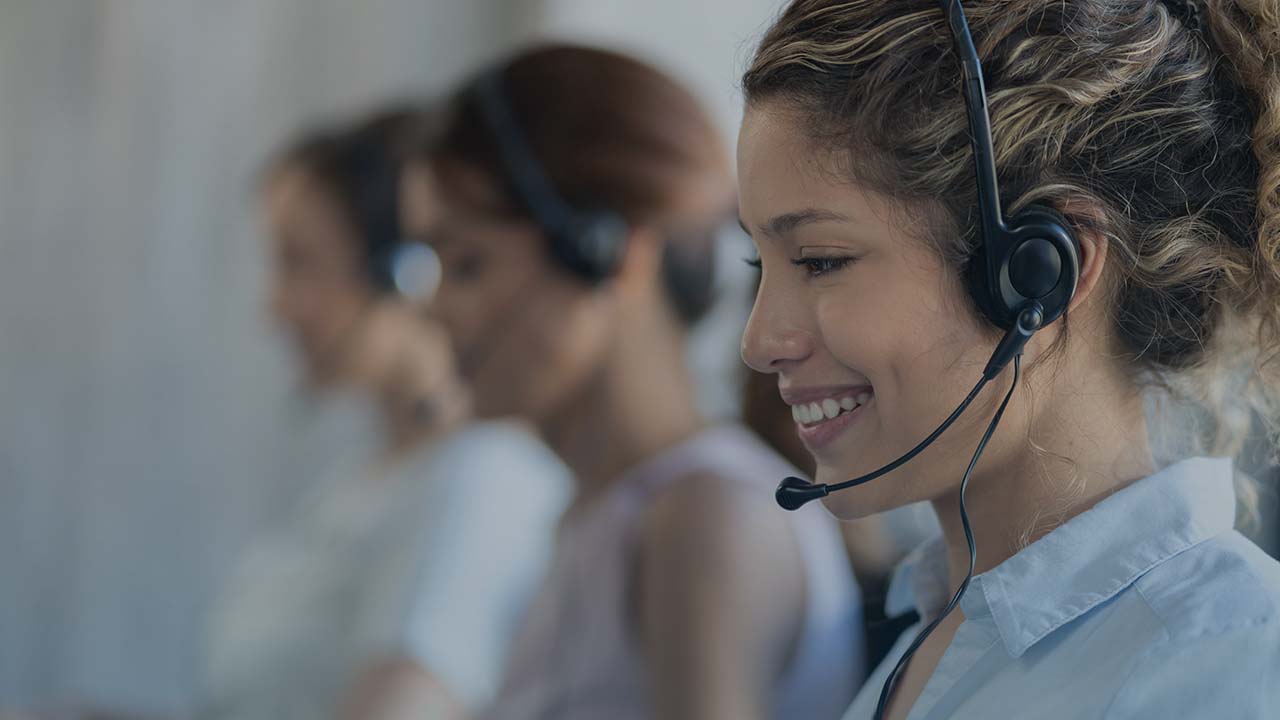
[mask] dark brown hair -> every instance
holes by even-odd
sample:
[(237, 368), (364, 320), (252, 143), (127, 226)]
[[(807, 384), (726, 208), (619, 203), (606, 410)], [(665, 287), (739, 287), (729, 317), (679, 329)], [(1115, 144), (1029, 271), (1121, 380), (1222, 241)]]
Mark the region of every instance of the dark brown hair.
[[(641, 62), (610, 51), (566, 45), (545, 45), (522, 52), (498, 65), (506, 99), (528, 146), (560, 196), (573, 207), (606, 209), (622, 216), (630, 225), (653, 227), (667, 237), (662, 274), (673, 309), (687, 325), (703, 316), (712, 301), (713, 260), (712, 233), (727, 216), (729, 206), (727, 162), (722, 138), (698, 101), (671, 78)], [(446, 194), (462, 192), (447, 176), (461, 168), (478, 169), (502, 191), (501, 207), (491, 209), (502, 214), (527, 215), (508, 179), (491, 130), (466, 87), (452, 98), (439, 132), (417, 148), (414, 159), (428, 163), (446, 180), (440, 184)], [(475, 204), (475, 198), (455, 197), (451, 199)]]

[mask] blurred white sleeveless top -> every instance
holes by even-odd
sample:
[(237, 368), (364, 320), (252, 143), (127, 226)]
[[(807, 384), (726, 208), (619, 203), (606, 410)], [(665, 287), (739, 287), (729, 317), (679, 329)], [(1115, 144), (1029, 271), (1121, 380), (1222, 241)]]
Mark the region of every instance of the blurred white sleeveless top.
[[(780, 479), (796, 471), (745, 428), (731, 424), (710, 429), (629, 471), (603, 496), (561, 524), (550, 575), (521, 630), (497, 702), (485, 716), (491, 720), (635, 720), (652, 717), (643, 665), (633, 634), (630, 577), (637, 550), (639, 520), (659, 489), (668, 483), (701, 472), (737, 482), (742, 492), (771, 495)], [(841, 717), (864, 676), (860, 599), (836, 524), (818, 502), (787, 516), (804, 561), (806, 606), (802, 632), (793, 660), (773, 693), (772, 718), (819, 720)]]
[(397, 656), (415, 659), (472, 709), (491, 703), (510, 650), (510, 640), (550, 559), (554, 529), (569, 489), (569, 473), (551, 451), (522, 429), (502, 423), (475, 423), (432, 443), (389, 475), (371, 478), (344, 467), (312, 489), (284, 523), (255, 544), (232, 576), (213, 615), (203, 702), (197, 717), (214, 720), (321, 720), (333, 716), (343, 694), (371, 663)]

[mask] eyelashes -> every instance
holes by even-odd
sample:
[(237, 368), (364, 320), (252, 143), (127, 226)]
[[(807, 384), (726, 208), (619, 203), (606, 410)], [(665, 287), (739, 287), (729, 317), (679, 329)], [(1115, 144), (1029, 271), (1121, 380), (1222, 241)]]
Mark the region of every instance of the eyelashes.
[[(828, 256), (826, 257), (807, 257), (790, 260), (791, 264), (802, 269), (808, 278), (817, 278), (840, 270), (855, 262), (856, 257)], [(747, 265), (759, 271), (762, 267), (762, 261), (758, 256), (742, 259)]]
[(847, 257), (827, 256), (829, 257), (808, 257), (791, 260), (792, 264), (803, 269), (808, 277), (815, 278), (843, 269), (853, 262), (855, 258)]

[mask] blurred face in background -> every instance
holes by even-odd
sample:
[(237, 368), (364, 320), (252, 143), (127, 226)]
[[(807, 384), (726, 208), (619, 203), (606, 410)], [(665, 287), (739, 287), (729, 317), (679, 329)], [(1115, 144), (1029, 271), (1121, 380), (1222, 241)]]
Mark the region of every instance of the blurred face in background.
[(309, 385), (318, 386), (332, 385), (340, 375), (344, 347), (373, 298), (373, 290), (364, 271), (362, 257), (352, 229), (328, 190), (303, 169), (282, 167), (271, 176), (262, 192), (262, 207), (272, 262), (270, 309), (273, 320), (288, 335), (297, 352)]
[(437, 251), (442, 267), (441, 283), (432, 301), (431, 312), (443, 322), (455, 346), (459, 371), (471, 387), (476, 413), (483, 417), (520, 416), (538, 423), (550, 419), (584, 393), (605, 359), (611, 336), (612, 302), (608, 289), (594, 289), (558, 266), (548, 252), (543, 234), (532, 220), (495, 213), (499, 200), (494, 182), (478, 171), (459, 170), (450, 174), (450, 182), (464, 185), (463, 192), (449, 193), (450, 202), (444, 204), (434, 171), (419, 162), (405, 172), (401, 201), (407, 233), (428, 243)]

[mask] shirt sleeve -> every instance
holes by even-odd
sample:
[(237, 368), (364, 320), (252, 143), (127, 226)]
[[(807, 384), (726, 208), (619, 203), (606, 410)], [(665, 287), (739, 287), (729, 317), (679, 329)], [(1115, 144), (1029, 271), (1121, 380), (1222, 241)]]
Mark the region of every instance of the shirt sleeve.
[(1228, 631), (1164, 640), (1148, 650), (1119, 691), (1105, 717), (1109, 719), (1152, 718), (1227, 718), (1242, 720), (1280, 718), (1280, 622), (1273, 617), (1241, 625)]
[(431, 482), (444, 490), (431, 495), (430, 528), (425, 527), (414, 569), (403, 639), (405, 652), (450, 686), (470, 708), (487, 704), (495, 694), (517, 624), (546, 569), (554, 537), (554, 529), (568, 492), (567, 471), (546, 448), (522, 431), (498, 424), (468, 428), (441, 446), (431, 468)]

